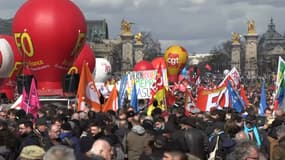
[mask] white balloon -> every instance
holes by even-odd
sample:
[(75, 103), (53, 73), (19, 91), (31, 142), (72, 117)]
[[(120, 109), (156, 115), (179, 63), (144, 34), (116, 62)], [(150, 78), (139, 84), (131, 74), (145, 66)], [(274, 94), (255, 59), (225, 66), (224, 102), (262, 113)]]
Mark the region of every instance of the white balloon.
[(95, 75), (94, 78), (95, 82), (105, 82), (111, 75), (111, 65), (109, 61), (103, 58), (96, 58), (96, 67), (95, 67), (93, 75)]
[(2, 38), (0, 38), (0, 58), (2, 59), (0, 63), (0, 78), (7, 78), (9, 77), (9, 73), (12, 71), (14, 63), (14, 56), (13, 51), (8, 41)]

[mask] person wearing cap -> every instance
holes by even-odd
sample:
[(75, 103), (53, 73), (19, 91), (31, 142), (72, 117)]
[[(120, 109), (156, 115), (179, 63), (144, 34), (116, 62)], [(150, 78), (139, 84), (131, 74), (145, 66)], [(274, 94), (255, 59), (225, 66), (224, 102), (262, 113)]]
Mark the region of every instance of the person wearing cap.
[(30, 145), (25, 147), (24, 147), (21, 152), (19, 158), (19, 160), (42, 160), (45, 153), (44, 149), (36, 145)]

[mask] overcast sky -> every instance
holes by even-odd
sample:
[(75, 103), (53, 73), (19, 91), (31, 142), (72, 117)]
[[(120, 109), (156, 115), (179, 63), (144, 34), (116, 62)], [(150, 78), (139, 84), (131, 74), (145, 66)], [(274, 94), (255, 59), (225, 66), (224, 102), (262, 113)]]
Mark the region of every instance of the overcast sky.
[[(224, 41), (231, 39), (231, 32), (238, 32), (244, 35), (247, 31), (247, 20), (254, 19), (256, 23), (256, 29), (259, 34), (265, 33), (266, 29), (271, 17), (273, 17), (278, 31), (283, 34), (285, 30), (285, 22), (284, 18), (285, 12), (285, 0), (73, 0), (82, 11), (88, 20), (106, 19), (109, 26), (110, 38), (117, 37), (120, 30), (120, 23), (123, 18), (136, 24), (132, 27), (133, 32), (148, 31), (152, 33), (155, 38), (160, 40), (163, 52), (170, 45), (175, 44), (179, 44), (185, 47), (190, 53), (195, 52), (208, 52), (215, 46)], [(14, 16), (17, 10), (26, 0), (0, 0), (0, 18), (10, 18)]]

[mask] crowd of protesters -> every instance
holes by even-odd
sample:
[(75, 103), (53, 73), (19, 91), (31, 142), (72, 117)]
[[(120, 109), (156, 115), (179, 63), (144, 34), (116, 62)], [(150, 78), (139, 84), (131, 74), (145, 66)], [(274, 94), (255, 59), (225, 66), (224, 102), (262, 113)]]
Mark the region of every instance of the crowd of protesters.
[(135, 112), (133, 108), (127, 103), (121, 108), (116, 111), (100, 112), (95, 112), (90, 109), (85, 111), (76, 111), (76, 105), (71, 106), (49, 105), (43, 105), (37, 113), (37, 119), (33, 115), (27, 114), (22, 110), (11, 109), (8, 107), (0, 107), (0, 159), (11, 160), (117, 160), (205, 160), (221, 160), (225, 159), (232, 160), (250, 160), (256, 159), (265, 160), (269, 159), (274, 160), (285, 160), (285, 117), (284, 110), (280, 108), (273, 112), (272, 107), (268, 107), (265, 111), (265, 116), (259, 116), (257, 110), (257, 92), (256, 88), (248, 88), (248, 95), (251, 105), (248, 106), (243, 113), (238, 113), (233, 108), (214, 109), (209, 112), (202, 112), (197, 108), (191, 108), (190, 116), (185, 115), (183, 100), (180, 99), (184, 97), (182, 92), (175, 92), (177, 103), (172, 106), (164, 106), (159, 102), (154, 100), (150, 108), (147, 101), (139, 100), (140, 112)]

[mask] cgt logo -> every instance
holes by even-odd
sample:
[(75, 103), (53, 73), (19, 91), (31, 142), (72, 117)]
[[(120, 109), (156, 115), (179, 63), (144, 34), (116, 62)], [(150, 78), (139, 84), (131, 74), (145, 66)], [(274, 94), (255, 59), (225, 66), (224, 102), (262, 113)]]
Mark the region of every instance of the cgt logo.
[(179, 61), (179, 55), (176, 53), (169, 53), (167, 61), (168, 64), (172, 66), (178, 67)]

